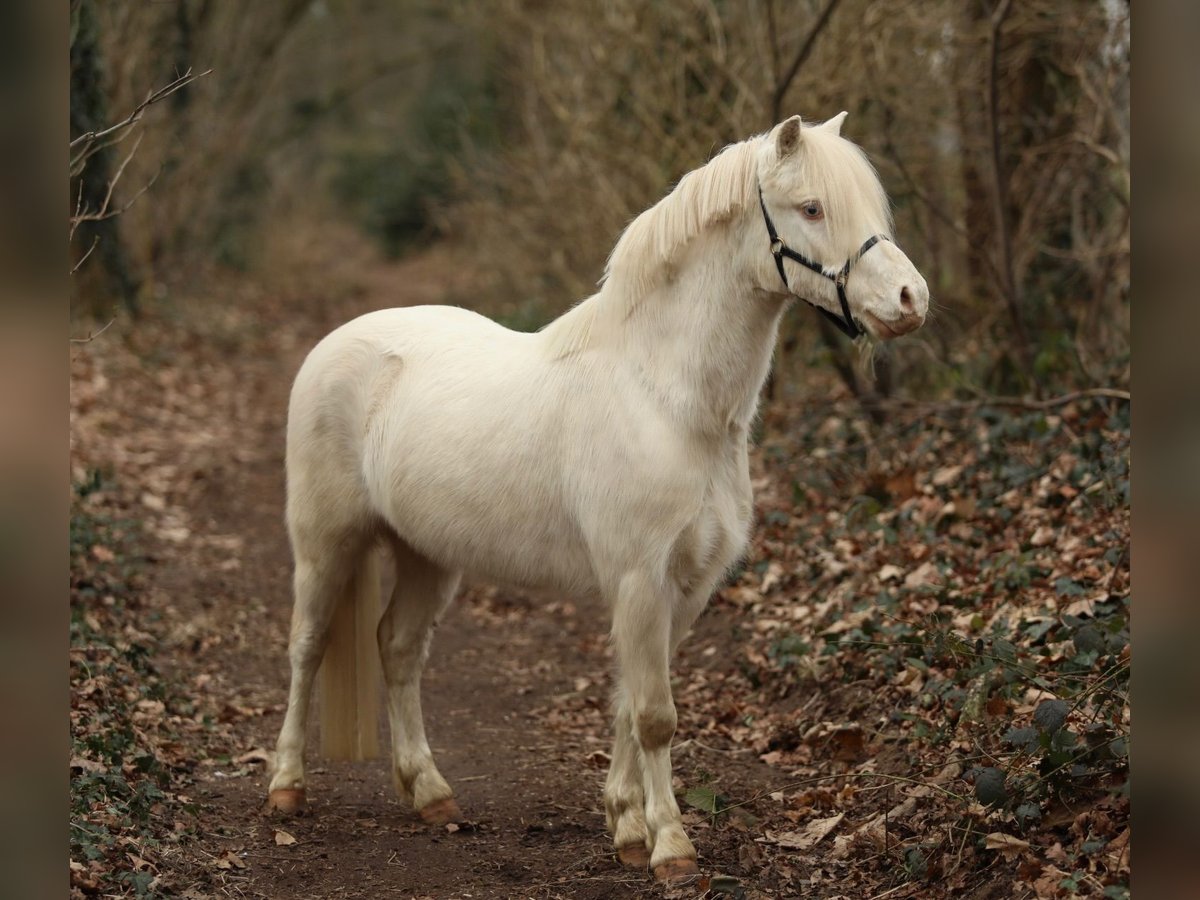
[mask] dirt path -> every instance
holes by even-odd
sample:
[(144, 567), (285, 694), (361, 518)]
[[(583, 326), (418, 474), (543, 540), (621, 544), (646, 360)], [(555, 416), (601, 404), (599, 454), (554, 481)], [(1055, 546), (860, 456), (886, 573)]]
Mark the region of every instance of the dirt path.
[[(600, 800), (608, 749), (608, 672), (611, 665), (602, 611), (562, 600), (471, 586), (452, 608), (437, 633), (423, 689), (431, 745), (470, 822), (455, 831), (429, 828), (395, 799), (386, 763), (329, 764), (317, 757), (315, 725), (309, 750), (311, 816), (284, 822), (261, 813), (268, 775), (252, 751), (273, 748), (287, 694), (286, 639), (290, 609), (290, 559), (283, 526), (283, 431), (289, 382), (310, 345), (336, 323), (374, 307), (437, 300), (441, 289), (437, 262), (418, 260), (373, 276), (363, 291), (303, 316), (282, 317), (247, 345), (212, 362), (218, 340), (184, 349), (142, 376), (169, 386), (177, 401), (165, 411), (154, 398), (138, 404), (135, 373), (111, 372), (121, 385), (106, 401), (130, 409), (143, 406), (115, 457), (149, 460), (137, 479), (154, 485), (154, 472), (164, 472), (159, 510), (149, 591), (174, 620), (169, 622), (171, 674), (221, 703), (235, 735), (228, 762), (200, 766), (193, 795), (200, 808), (200, 839), (186, 848), (198, 877), (190, 896), (305, 897), (561, 897), (662, 896), (649, 877), (620, 868), (610, 852)], [(723, 785), (743, 785), (746, 795), (765, 787), (770, 770), (748, 757), (686, 744), (677, 755), (681, 784), (723, 768)], [(738, 848), (752, 840), (734, 829), (711, 831), (700, 814), (692, 812), (693, 827), (707, 872), (740, 869)], [(295, 844), (277, 844), (279, 830), (295, 838)], [(241, 328), (236, 317), (222, 328)]]

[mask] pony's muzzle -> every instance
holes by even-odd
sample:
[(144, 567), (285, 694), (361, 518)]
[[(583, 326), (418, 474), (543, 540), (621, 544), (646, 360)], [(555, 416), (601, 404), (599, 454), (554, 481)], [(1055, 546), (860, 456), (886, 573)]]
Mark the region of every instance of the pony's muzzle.
[(888, 327), (893, 331), (896, 336), (907, 334), (921, 327), (924, 323), (925, 319), (925, 315), (924, 311), (909, 310), (904, 312), (901, 316), (887, 323)]
[(883, 323), (892, 332), (892, 336), (900, 336), (914, 331), (923, 325), (925, 320), (928, 306), (928, 290), (923, 281), (917, 285), (905, 285), (900, 288), (898, 302), (899, 315)]
[(900, 288), (898, 302), (894, 308), (889, 305), (887, 317), (865, 309), (861, 316), (863, 323), (876, 339), (886, 341), (914, 331), (924, 324), (928, 303), (927, 289), (923, 285), (913, 286), (904, 285)]

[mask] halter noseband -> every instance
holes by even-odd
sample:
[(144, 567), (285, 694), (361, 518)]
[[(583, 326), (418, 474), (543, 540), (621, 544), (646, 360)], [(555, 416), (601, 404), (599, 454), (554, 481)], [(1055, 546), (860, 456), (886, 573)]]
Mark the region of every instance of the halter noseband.
[(851, 315), (845, 289), (850, 270), (868, 250), (881, 240), (889, 240), (884, 235), (875, 235), (867, 239), (855, 254), (850, 258), (836, 275), (830, 275), (824, 267), (787, 246), (780, 237), (768, 212), (760, 185), (758, 190), (761, 209), (771, 243), (770, 248), (780, 277), (789, 293), (798, 296), (791, 288), (786, 275), (783, 261), (785, 257), (798, 263), (834, 282), (841, 307), (842, 316), (835, 314), (805, 298), (801, 297), (851, 339), (855, 339), (866, 332)]

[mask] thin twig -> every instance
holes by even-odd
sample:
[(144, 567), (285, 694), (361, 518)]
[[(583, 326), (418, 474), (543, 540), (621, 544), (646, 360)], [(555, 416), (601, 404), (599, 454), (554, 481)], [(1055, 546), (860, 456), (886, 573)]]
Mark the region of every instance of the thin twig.
[(961, 401), (935, 402), (908, 400), (898, 398), (882, 401), (883, 405), (909, 408), (932, 411), (969, 411), (991, 406), (1040, 410), (1051, 409), (1085, 398), (1107, 398), (1131, 403), (1131, 392), (1121, 389), (1101, 387), (1073, 391), (1055, 398), (1041, 399), (1002, 396), (984, 397), (974, 401)]
[(195, 75), (189, 67), (185, 73), (162, 88), (149, 92), (145, 99), (122, 121), (99, 131), (89, 131), (70, 141), (69, 148), (73, 148), (82, 143), (89, 145), (106, 136), (137, 123), (147, 108), (169, 96), (193, 81), (211, 73), (211, 68)]
[(90, 332), (87, 337), (78, 339), (74, 338), (70, 338), (70, 343), (79, 344), (84, 344), (89, 343), (102, 334), (115, 322), (115, 318), (111, 320), (98, 331), (94, 333)]
[(924, 787), (941, 793), (951, 799), (961, 802), (968, 802), (968, 798), (934, 784), (907, 777), (876, 772), (852, 773), (848, 772), (807, 778), (770, 788), (759, 793), (744, 801), (727, 805), (722, 805), (719, 812), (723, 813), (729, 810), (748, 805), (772, 793), (837, 779), (877, 778)]
[(99, 235), (95, 235), (91, 245), (78, 261), (71, 269), (71, 274), (75, 274), (94, 250), (99, 242)]
[(108, 182), (105, 196), (99, 209), (94, 213), (86, 213), (80, 218), (84, 221), (104, 219), (107, 215), (114, 191), (126, 168), (136, 153), (145, 135), (140, 133), (132, 148), (119, 165), (112, 178)]
[(1126, 540), (1123, 550), (1114, 567), (1106, 584), (1106, 593), (1111, 595), (1113, 586), (1117, 577), (1124, 567), (1128, 565), (1130, 557), (1131, 545), (1129, 540)]
[(869, 900), (882, 900), (882, 898), (891, 896), (901, 890), (907, 888), (911, 889), (915, 887), (912, 883), (903, 883), (899, 885), (883, 892), (872, 896)]

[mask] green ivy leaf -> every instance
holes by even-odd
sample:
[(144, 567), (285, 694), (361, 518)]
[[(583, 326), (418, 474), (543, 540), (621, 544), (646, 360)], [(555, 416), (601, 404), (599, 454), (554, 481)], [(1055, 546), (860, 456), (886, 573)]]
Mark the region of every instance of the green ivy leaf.
[(1085, 589), (1073, 580), (1066, 576), (1058, 578), (1055, 582), (1055, 590), (1058, 596), (1073, 597), (1082, 596), (1087, 593)]
[(687, 804), (710, 815), (715, 815), (728, 805), (726, 798), (721, 797), (711, 788), (704, 785), (687, 789), (684, 799)]
[(1073, 639), (1075, 646), (1080, 653), (1090, 653), (1094, 652), (1098, 654), (1105, 650), (1106, 642), (1098, 628), (1091, 624), (1084, 624), (1074, 632)]
[(1003, 737), (1004, 741), (1012, 746), (1020, 748), (1027, 752), (1032, 752), (1038, 747), (1039, 737), (1037, 729), (1030, 727), (1010, 729)]
[(974, 785), (975, 795), (978, 800), (985, 805), (991, 806), (999, 804), (1008, 798), (1005, 783), (1006, 776), (1000, 769), (993, 767), (982, 767), (975, 770)]
[(928, 869), (928, 865), (924, 855), (919, 847), (910, 847), (905, 851), (904, 860), (905, 868), (909, 878), (913, 880), (926, 877)]
[(1047, 733), (1052, 734), (1061, 729), (1069, 712), (1069, 705), (1061, 700), (1054, 699), (1050, 700), (1043, 700), (1037, 707), (1033, 716), (1033, 721), (1038, 728)]
[(1041, 809), (1038, 803), (1030, 802), (1026, 802), (1017, 806), (1015, 812), (1015, 816), (1020, 827), (1024, 828), (1029, 824), (1041, 818)]

